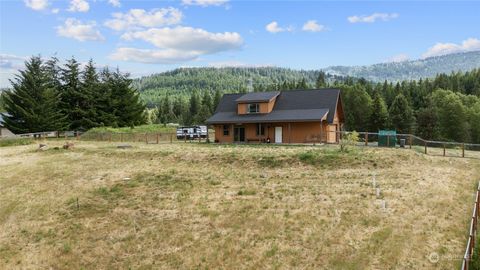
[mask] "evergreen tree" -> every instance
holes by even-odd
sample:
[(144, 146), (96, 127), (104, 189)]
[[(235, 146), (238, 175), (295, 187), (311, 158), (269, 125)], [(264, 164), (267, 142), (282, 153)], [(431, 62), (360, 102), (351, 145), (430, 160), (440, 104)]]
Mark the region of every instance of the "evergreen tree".
[(472, 143), (480, 143), (480, 102), (479, 100), (472, 108), (472, 109), (470, 117), (471, 139)]
[(94, 66), (93, 60), (90, 60), (85, 67), (81, 75), (82, 79), (79, 90), (80, 104), (81, 109), (79, 110), (79, 114), (83, 117), (77, 121), (74, 125), (81, 130), (87, 130), (91, 128), (101, 126), (102, 124), (102, 119), (97, 114), (101, 114), (101, 110), (98, 97), (95, 92), (99, 90), (99, 80), (98, 75)]
[(429, 107), (421, 108), (417, 113), (417, 119), (416, 117), (417, 125), (417, 133), (421, 138), (429, 140), (438, 138), (437, 115), (434, 106), (427, 106)]
[(39, 56), (34, 56), (25, 62), (25, 70), (21, 71), (11, 83), (14, 89), (6, 92), (4, 98), (5, 108), (7, 113), (4, 117), (4, 125), (13, 132), (18, 134), (34, 132), (51, 131), (62, 130), (65, 126), (65, 117), (58, 107), (58, 94), (50, 83), (49, 77), (41, 59)]
[(67, 119), (69, 124), (68, 129), (74, 130), (81, 129), (82, 121), (86, 114), (83, 110), (83, 106), (85, 105), (85, 98), (82, 93), (80, 89), (80, 65), (74, 58), (70, 58), (65, 65), (61, 70), (61, 79), (63, 83), (61, 91), (61, 104), (64, 114), (67, 115)]
[(127, 74), (122, 74), (118, 69), (115, 72), (111, 74), (112, 79), (109, 80), (109, 85), (111, 92), (113, 112), (116, 118), (118, 126), (122, 127), (139, 125), (144, 123), (146, 118), (144, 114), (145, 110), (145, 105), (141, 101), (138, 92), (131, 87), (131, 80)]
[(412, 110), (407, 100), (403, 94), (398, 94), (395, 98), (390, 108), (389, 109), (389, 113), (391, 122), (391, 126), (399, 133), (403, 133), (404, 134), (408, 133), (412, 133), (412, 126), (414, 119)]
[(212, 99), (209, 91), (204, 91), (204, 94), (202, 98), (202, 107), (205, 107), (205, 112), (209, 114), (207, 115), (210, 116), (213, 112), (214, 109), (213, 108)]
[(373, 100), (372, 107), (372, 112), (370, 116), (370, 131), (375, 132), (387, 128), (389, 124), (388, 121), (388, 111), (385, 102), (381, 96), (379, 95), (381, 94), (376, 93)]
[(189, 104), (189, 108), (186, 116), (184, 119), (188, 125), (193, 124), (197, 120), (196, 118), (198, 113), (199, 113), (201, 106), (200, 102), (200, 98), (198, 96), (197, 92), (193, 92), (190, 98)]
[(317, 89), (326, 87), (326, 76), (325, 72), (321, 71), (320, 71), (316, 80), (315, 86)]
[(295, 89), (308, 89), (309, 87), (307, 85), (305, 78), (302, 78), (301, 82), (300, 80), (299, 82), (296, 86)]
[(362, 87), (358, 86), (344, 86), (342, 89), (342, 99), (344, 104), (345, 118), (346, 122), (345, 124), (347, 130), (351, 130), (362, 131), (368, 130), (369, 126), (369, 122), (372, 111), (372, 101), (370, 97), (366, 91)]

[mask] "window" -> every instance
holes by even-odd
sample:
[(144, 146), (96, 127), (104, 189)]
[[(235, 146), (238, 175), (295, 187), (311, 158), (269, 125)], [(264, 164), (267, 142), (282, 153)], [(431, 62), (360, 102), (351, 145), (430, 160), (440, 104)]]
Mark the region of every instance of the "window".
[(229, 125), (223, 125), (223, 135), (225, 136), (229, 136)]
[(251, 103), (253, 104), (248, 104), (247, 107), (247, 113), (259, 113), (259, 104), (257, 103)]
[(262, 124), (256, 124), (256, 134), (257, 136), (261, 136), (265, 135), (265, 126)]

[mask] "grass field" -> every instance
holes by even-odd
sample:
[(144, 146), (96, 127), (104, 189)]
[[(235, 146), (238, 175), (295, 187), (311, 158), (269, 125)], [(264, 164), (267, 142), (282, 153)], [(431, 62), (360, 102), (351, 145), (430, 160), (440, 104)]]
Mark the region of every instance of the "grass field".
[[(15, 269), (289, 269), (451, 269), (459, 267), (464, 250), (474, 191), (480, 174), (480, 160), (426, 156), (416, 151), (403, 149), (358, 148), (348, 153), (339, 153), (337, 146), (238, 146), (186, 143), (151, 145), (136, 142), (131, 149), (117, 149), (115, 143), (77, 141), (75, 150), (52, 149), (63, 144), (53, 140), (48, 151), (37, 151), (37, 145), (0, 147), (0, 268)], [(381, 194), (377, 197), (372, 183), (374, 175)]]

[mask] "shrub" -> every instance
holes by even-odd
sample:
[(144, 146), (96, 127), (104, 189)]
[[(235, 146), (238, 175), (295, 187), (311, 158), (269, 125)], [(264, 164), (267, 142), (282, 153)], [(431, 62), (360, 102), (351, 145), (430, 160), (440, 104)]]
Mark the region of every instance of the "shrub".
[(359, 134), (355, 131), (351, 132), (346, 133), (340, 141), (340, 151), (343, 152), (347, 152), (351, 149), (358, 143), (359, 139)]

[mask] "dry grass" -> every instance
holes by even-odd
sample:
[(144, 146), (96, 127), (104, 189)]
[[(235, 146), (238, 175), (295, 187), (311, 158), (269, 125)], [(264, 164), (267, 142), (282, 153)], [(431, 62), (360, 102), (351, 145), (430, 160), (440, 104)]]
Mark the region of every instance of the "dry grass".
[[(181, 144), (148, 145), (139, 143), (130, 149), (116, 149), (113, 143), (78, 142), (74, 151), (58, 150), (37, 151), (35, 145), (0, 148), (0, 268), (57, 269), (280, 269), (448, 269), (458, 267), (464, 248), (474, 189), (480, 170), (480, 160), (428, 156), (409, 150), (361, 148), (349, 153), (339, 153), (337, 147), (232, 146)], [(372, 184), (373, 174), (381, 190), (380, 199), (376, 197)], [(440, 261), (432, 264), (428, 258), (433, 251), (439, 254)], [(386, 210), (381, 207), (382, 199), (386, 201)]]

